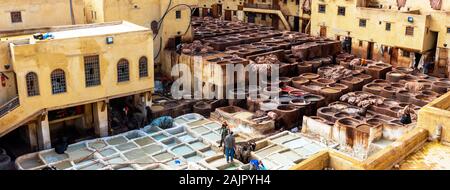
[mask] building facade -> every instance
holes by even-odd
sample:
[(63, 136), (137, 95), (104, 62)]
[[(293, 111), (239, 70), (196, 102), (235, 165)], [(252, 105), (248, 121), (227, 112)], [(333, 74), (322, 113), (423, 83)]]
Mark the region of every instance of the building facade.
[[(80, 138), (92, 136), (107, 136), (109, 132), (110, 117), (108, 113), (112, 104), (122, 98), (132, 96), (136, 102), (145, 106), (150, 105), (149, 101), (153, 87), (153, 38), (149, 29), (125, 21), (90, 25), (80, 25), (64, 27), (55, 27), (22, 31), (15, 31), (0, 34), (1, 62), (0, 67), (7, 75), (11, 84), (7, 86), (8, 90), (0, 92), (3, 102), (0, 107), (0, 137), (17, 130), (30, 145), (32, 149), (48, 149), (61, 137), (68, 134), (72, 137), (76, 133), (82, 134)], [(50, 39), (37, 39), (32, 35), (37, 32), (52, 34)]]
[(131, 1), (127, 0), (85, 0), (85, 6), (87, 22), (90, 23), (99, 23), (125, 20), (152, 29), (154, 37), (154, 49), (155, 61), (157, 64), (157, 70), (161, 70), (166, 73), (170, 73), (171, 65), (161, 65), (158, 63), (165, 63), (161, 55), (165, 49), (175, 49), (175, 47), (183, 41), (191, 41), (193, 36), (190, 24), (191, 16), (193, 8), (197, 7), (198, 0), (135, 0)]
[[(348, 51), (363, 58), (378, 60), (397, 66), (410, 67), (412, 64), (417, 66), (424, 62), (434, 62), (433, 74), (441, 76), (448, 75), (448, 49), (450, 26), (450, 22), (448, 14), (450, 10), (450, 2), (442, 0), (421, 1), (371, 0), (316, 0), (312, 2), (311, 11), (311, 34), (341, 40), (350, 47)], [(436, 3), (440, 6), (436, 6), (432, 3)]]
[(17, 30), (31, 28), (51, 26), (83, 24), (86, 22), (84, 11), (84, 5), (83, 1), (77, 0), (51, 0), (53, 1), (45, 0), (0, 0), (0, 24), (0, 31), (9, 30)]

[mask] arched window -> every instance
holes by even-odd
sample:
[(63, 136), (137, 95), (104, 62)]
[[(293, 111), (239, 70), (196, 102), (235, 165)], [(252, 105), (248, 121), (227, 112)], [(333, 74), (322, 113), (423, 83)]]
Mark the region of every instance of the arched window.
[(139, 74), (140, 78), (147, 77), (148, 77), (148, 62), (147, 57), (144, 56), (139, 59)]
[(55, 69), (51, 74), (52, 92), (54, 94), (65, 93), (66, 91), (66, 84), (65, 73), (64, 71), (60, 69)]
[(118, 63), (117, 68), (117, 72), (118, 82), (130, 81), (129, 80), (129, 64), (128, 60), (124, 59), (121, 59)]
[(31, 96), (36, 96), (40, 95), (38, 79), (37, 74), (33, 72), (31, 72), (26, 75), (26, 80), (27, 90), (28, 96), (33, 97)]

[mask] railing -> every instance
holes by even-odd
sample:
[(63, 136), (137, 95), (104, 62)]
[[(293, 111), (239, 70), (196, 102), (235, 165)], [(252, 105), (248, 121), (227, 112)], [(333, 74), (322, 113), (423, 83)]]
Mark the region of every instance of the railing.
[(0, 107), (0, 118), (4, 116), (15, 109), (20, 106), (19, 97), (16, 97), (14, 98), (5, 104)]
[(244, 5), (245, 8), (249, 8), (264, 9), (276, 10), (280, 10), (280, 9), (279, 5), (262, 4), (260, 4), (252, 3), (254, 4), (246, 3)]

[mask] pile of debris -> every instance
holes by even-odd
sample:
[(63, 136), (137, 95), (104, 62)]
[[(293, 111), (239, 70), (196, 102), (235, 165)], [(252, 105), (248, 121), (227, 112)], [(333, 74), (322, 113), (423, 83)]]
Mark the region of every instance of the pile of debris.
[(208, 43), (202, 44), (202, 42), (198, 40), (196, 40), (192, 42), (194, 43), (187, 44), (183, 44), (181, 48), (182, 49), (182, 53), (185, 54), (193, 55), (202, 54), (212, 53), (214, 50), (214, 48), (210, 46), (209, 45)]
[(372, 105), (380, 105), (384, 103), (384, 102), (383, 98), (368, 94), (364, 93), (361, 93), (351, 92), (349, 93), (344, 95), (339, 99), (343, 102), (346, 102), (350, 104), (351, 105), (355, 105), (359, 107), (366, 108), (367, 108)]
[(337, 81), (340, 79), (348, 78), (349, 77), (353, 76), (353, 74), (352, 70), (346, 69), (345, 67), (341, 66), (335, 66), (337, 67), (333, 67), (330, 69), (326, 70), (321, 74), (323, 75), (322, 77), (327, 79), (331, 79), (332, 80)]

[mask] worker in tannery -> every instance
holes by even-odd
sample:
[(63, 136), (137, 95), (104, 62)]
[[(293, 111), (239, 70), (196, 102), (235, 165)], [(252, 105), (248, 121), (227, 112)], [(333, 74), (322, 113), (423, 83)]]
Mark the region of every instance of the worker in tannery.
[(223, 121), (222, 126), (220, 131), (221, 135), (221, 140), (219, 146), (219, 148), (222, 147), (222, 143), (223, 144), (225, 139), (229, 133), (230, 131), (228, 127), (228, 123), (225, 121)]
[(416, 113), (415, 112), (414, 107), (410, 104), (408, 104), (400, 113), (399, 111), (400, 118), (400, 122), (405, 125), (413, 123), (412, 122), (412, 120)]
[(234, 135), (232, 131), (230, 131), (230, 132), (225, 138), (224, 142), (225, 150), (225, 154), (227, 162), (227, 163), (232, 162), (233, 162), (234, 158), (234, 156), (236, 148), (236, 143)]

